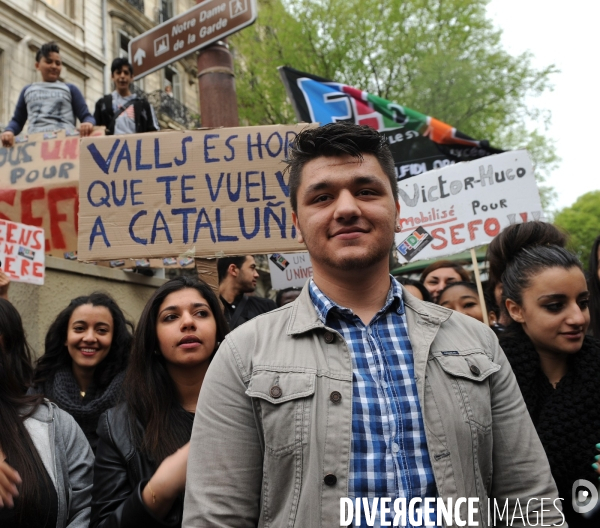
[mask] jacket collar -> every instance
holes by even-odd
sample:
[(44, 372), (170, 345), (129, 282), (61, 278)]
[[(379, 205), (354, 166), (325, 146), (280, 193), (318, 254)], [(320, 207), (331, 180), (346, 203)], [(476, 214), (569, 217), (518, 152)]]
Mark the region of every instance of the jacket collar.
[[(287, 335), (296, 335), (304, 333), (317, 328), (324, 328), (325, 326), (319, 317), (310, 296), (309, 287), (309, 281), (307, 281), (300, 295), (295, 301), (290, 304), (290, 311), (287, 328)], [(409, 329), (414, 325), (419, 323), (435, 326), (439, 326), (451, 316), (452, 310), (419, 300), (402, 287), (402, 295)]]

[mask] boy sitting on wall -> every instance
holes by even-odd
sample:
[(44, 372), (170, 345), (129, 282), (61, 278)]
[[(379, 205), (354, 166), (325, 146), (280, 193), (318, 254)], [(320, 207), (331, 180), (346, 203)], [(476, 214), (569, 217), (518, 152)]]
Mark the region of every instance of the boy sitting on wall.
[(21, 92), (15, 110), (13, 117), (1, 136), (2, 146), (11, 147), (14, 143), (14, 137), (22, 131), (26, 121), (29, 121), (28, 133), (48, 132), (60, 129), (74, 130), (76, 123), (76, 117), (81, 123), (79, 130), (80, 136), (87, 136), (91, 134), (95, 122), (79, 89), (73, 85), (59, 80), (62, 68), (62, 63), (58, 45), (54, 42), (43, 44), (37, 53), (35, 67), (41, 74), (42, 82), (36, 82), (26, 86)]

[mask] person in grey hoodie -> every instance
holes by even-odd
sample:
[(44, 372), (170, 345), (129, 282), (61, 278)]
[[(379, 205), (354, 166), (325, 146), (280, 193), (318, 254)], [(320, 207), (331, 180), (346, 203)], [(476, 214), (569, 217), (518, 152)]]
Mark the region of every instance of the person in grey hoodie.
[(26, 395), (33, 376), (30, 350), (25, 337), (21, 319), (16, 309), (6, 299), (0, 299), (0, 525), (4, 528), (87, 528), (89, 524), (94, 457), (85, 435), (71, 416), (39, 395)]

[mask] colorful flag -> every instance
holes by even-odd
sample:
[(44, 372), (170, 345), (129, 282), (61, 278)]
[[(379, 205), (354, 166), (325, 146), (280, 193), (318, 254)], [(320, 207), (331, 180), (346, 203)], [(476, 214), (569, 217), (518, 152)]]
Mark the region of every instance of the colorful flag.
[(485, 156), (504, 152), (490, 146), (488, 142), (476, 140), (462, 133), (446, 123), (406, 107), (353, 87), (309, 74), (287, 67), (280, 67), (279, 72), (299, 121), (326, 123), (347, 121), (370, 126), (386, 135), (395, 160), (399, 179), (414, 175), (455, 162), (472, 160)]

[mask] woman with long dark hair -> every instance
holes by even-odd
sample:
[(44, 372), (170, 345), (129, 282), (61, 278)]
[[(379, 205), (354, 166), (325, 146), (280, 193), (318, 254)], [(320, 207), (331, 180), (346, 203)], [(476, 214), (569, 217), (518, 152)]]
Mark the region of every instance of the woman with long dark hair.
[(600, 235), (595, 240), (592, 247), (589, 259), (589, 272), (588, 285), (590, 292), (590, 324), (589, 333), (595, 337), (600, 339)]
[(0, 525), (4, 528), (84, 528), (88, 526), (90, 514), (93, 456), (91, 449), (82, 431), (68, 414), (44, 399), (42, 395), (26, 395), (34, 377), (30, 349), (27, 343), (19, 313), (8, 301), (0, 298)]
[(501, 345), (512, 366), (531, 417), (547, 455), (560, 497), (564, 498), (563, 511), (570, 527), (592, 527), (598, 524), (585, 519), (573, 510), (570, 497), (573, 485), (577, 479), (595, 480), (592, 465), (600, 432), (600, 392), (597, 387), (600, 376), (600, 341), (585, 335), (590, 321), (588, 306), (590, 296), (581, 264), (575, 256), (561, 246), (546, 245), (520, 248), (510, 256), (501, 279), (506, 309), (513, 322), (504, 334), (499, 335)]
[(132, 340), (131, 332), (133, 325), (126, 320), (122, 311), (113, 299), (106, 294), (97, 292), (73, 299), (66, 308), (59, 313), (47, 332), (45, 342), (45, 353), (38, 360), (34, 378), (35, 391), (41, 393), (73, 416), (84, 432), (94, 451), (97, 443), (96, 428), (100, 415), (119, 401)]
[(203, 379), (212, 358), (228, 330), (218, 299), (208, 285), (195, 279), (183, 276), (171, 280), (158, 288), (145, 307), (137, 328), (125, 382), (125, 403), (111, 409), (101, 417), (98, 428), (99, 442), (95, 464), (91, 527), (181, 526), (187, 457), (195, 410)]

